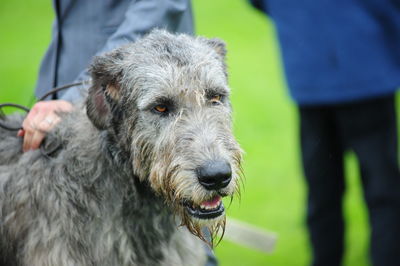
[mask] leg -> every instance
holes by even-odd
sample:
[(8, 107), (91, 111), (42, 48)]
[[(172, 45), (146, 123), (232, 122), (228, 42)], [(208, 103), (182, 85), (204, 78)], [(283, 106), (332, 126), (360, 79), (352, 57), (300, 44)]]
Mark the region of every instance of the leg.
[(342, 211), (342, 198), (344, 191), (343, 160), (343, 150), (340, 139), (339, 139), (334, 121), (331, 116), (329, 108), (308, 108), (300, 107), (301, 133), (301, 139), (302, 161), (306, 180), (308, 187), (308, 201), (307, 220), (313, 252), (313, 266), (338, 266), (341, 262), (343, 250), (344, 227)]
[(345, 106), (338, 112), (340, 123), (348, 143), (354, 150), (359, 160), (364, 191), (364, 195), (368, 206), (371, 228), (371, 253), (373, 265), (380, 266), (384, 266), (399, 265), (400, 246), (399, 242), (400, 238), (400, 175), (398, 166), (397, 147), (397, 135), (394, 96), (392, 95), (388, 97), (367, 101), (349, 106)]

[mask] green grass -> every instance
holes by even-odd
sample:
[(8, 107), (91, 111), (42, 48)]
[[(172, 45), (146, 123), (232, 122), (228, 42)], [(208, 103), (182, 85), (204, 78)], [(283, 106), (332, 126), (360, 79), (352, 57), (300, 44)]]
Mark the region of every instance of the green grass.
[(40, 61), (50, 40), (50, 29), (53, 16), (51, 4), (51, 0), (42, 0), (38, 1), (30, 0), (22, 1), (0, 1), (0, 25), (1, 29), (0, 40), (0, 102), (11, 101), (26, 105), (32, 102), (33, 92), (33, 88), (35, 84), (37, 73)]
[[(235, 134), (246, 153), (244, 163), (245, 185), (242, 191), (241, 201), (235, 200), (227, 211), (230, 216), (277, 233), (279, 238), (275, 251), (271, 254), (266, 254), (224, 241), (215, 249), (222, 266), (264, 265), (283, 266), (308, 265), (310, 258), (310, 249), (304, 224), (305, 185), (302, 178), (297, 137), (297, 118), (296, 109), (288, 95), (282, 72), (278, 46), (275, 36), (273, 24), (262, 15), (249, 7), (246, 0), (237, 1), (225, 0), (194, 0), (193, 4), (195, 13), (197, 33), (204, 36), (221, 38), (226, 41), (228, 50), (228, 62), (235, 122)], [(49, 41), (51, 22), (53, 17), (50, 0), (32, 0), (18, 1), (2, 0), (0, 4), (0, 81), (0, 103), (10, 101), (25, 104), (31, 103), (39, 63)], [(348, 247), (345, 259), (345, 266), (367, 266), (368, 233), (365, 208), (363, 204), (354, 156), (347, 157), (348, 191), (344, 205), (348, 228), (346, 242)]]

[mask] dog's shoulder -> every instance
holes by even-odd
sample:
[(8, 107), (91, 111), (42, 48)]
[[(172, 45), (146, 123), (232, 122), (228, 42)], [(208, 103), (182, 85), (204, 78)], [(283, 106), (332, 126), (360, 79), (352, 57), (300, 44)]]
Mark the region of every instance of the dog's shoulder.
[[(4, 128), (0, 127), (0, 167), (4, 165), (9, 165), (15, 163), (19, 157), (22, 153), (22, 139), (18, 137), (16, 131), (9, 130)], [(20, 114), (14, 114), (5, 117), (1, 117), (1, 122), (7, 125), (14, 127), (19, 127), (22, 123), (24, 117)]]

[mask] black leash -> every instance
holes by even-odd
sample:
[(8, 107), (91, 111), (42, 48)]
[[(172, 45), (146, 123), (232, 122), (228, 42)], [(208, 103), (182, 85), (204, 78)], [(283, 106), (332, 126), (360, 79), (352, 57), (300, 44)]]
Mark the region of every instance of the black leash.
[(31, 110), (30, 109), (24, 106), (18, 104), (8, 103), (2, 103), (4, 104), (0, 104), (0, 127), (7, 130), (12, 131), (17, 131), (23, 128), (21, 127), (16, 127), (10, 126), (3, 122), (2, 120), (6, 119), (5, 118), (5, 114), (2, 110), (2, 108), (7, 107), (12, 107), (23, 110), (24, 111), (27, 113)]
[(87, 82), (89, 81), (87, 80), (85, 80), (85, 81), (73, 83), (58, 87), (51, 90), (45, 94), (41, 97), (40, 97), (38, 101), (42, 101), (46, 99), (49, 96), (54, 94), (58, 92), (75, 86), (82, 85)]

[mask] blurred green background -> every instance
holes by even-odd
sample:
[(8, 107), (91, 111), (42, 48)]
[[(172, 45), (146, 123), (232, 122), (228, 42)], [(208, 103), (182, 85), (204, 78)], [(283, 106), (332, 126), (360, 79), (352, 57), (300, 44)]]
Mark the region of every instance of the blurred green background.
[[(304, 223), (305, 188), (301, 171), (297, 138), (297, 120), (296, 109), (288, 95), (281, 66), (279, 49), (275, 36), (273, 24), (263, 15), (250, 7), (245, 0), (194, 0), (193, 4), (195, 15), (197, 34), (209, 37), (219, 37), (227, 43), (228, 52), (227, 56), (234, 111), (234, 120), (235, 135), (246, 153), (244, 162), (245, 182), (240, 201), (236, 198), (227, 210), (229, 216), (276, 233), (279, 237), (274, 253), (266, 254), (223, 240), (215, 250), (222, 266), (266, 265), (281, 266), (309, 265), (310, 257), (310, 248)], [(40, 61), (50, 40), (50, 32), (53, 15), (51, 0), (0, 0), (0, 103), (11, 102), (29, 105), (34, 101), (33, 90)], [(344, 204), (347, 228), (346, 237), (347, 250), (345, 256), (345, 266), (368, 266), (368, 234), (367, 217), (358, 179), (358, 171), (354, 156), (350, 154), (346, 159), (347, 185), (347, 192)]]

